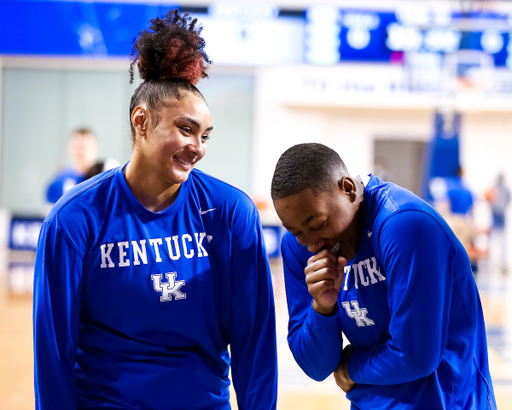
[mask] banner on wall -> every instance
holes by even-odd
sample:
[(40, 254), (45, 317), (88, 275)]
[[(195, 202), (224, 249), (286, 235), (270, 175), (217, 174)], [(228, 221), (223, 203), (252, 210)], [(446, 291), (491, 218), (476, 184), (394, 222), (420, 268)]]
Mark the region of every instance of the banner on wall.
[(34, 270), (35, 254), (39, 235), (43, 221), (43, 218), (19, 216), (13, 216), (10, 223), (8, 244), (9, 244), (8, 270), (7, 275), (8, 280), (7, 282), (8, 290), (10, 295), (28, 295), (32, 294), (32, 290)]

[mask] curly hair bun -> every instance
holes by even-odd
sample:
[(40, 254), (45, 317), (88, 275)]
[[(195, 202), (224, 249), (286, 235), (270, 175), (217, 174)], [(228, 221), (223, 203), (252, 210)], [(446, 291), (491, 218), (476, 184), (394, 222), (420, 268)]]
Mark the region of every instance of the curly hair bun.
[(152, 19), (149, 30), (143, 30), (135, 40), (134, 48), (131, 54), (132, 61), (130, 67), (130, 82), (133, 82), (133, 66), (137, 63), (140, 76), (144, 81), (157, 80), (184, 80), (194, 85), (202, 78), (208, 77), (206, 71), (211, 62), (204, 51), (205, 42), (201, 35), (202, 27), (196, 27), (197, 19), (192, 19), (188, 14), (180, 15), (177, 9), (169, 11), (165, 17)]

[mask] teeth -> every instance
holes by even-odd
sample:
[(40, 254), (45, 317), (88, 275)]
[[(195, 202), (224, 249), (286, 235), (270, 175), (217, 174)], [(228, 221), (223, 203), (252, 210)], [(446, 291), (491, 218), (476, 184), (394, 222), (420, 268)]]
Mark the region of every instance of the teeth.
[(333, 246), (330, 250), (332, 253), (337, 253), (339, 251), (340, 247), (340, 243), (338, 242), (337, 244)]
[(181, 158), (179, 157), (175, 157), (178, 161), (179, 162), (182, 164), (187, 166), (192, 164), (192, 162)]

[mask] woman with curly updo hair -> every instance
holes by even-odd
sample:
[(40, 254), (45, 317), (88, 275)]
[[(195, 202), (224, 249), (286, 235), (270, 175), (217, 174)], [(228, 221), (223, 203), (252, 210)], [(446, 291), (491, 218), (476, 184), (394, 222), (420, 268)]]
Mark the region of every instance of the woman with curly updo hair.
[(35, 397), (37, 409), (229, 409), (230, 366), (239, 409), (275, 409), (277, 382), (274, 305), (269, 268), (257, 208), (243, 192), (196, 169), (196, 164), (206, 155), (208, 139), (213, 128), (209, 108), (195, 84), (205, 76), (209, 62), (196, 20), (172, 10), (165, 18), (157, 18), (136, 39), (130, 71), (131, 80), (135, 65), (143, 80), (131, 99), (130, 112), (133, 151), (130, 161), (125, 165), (102, 173), (69, 190), (56, 204), (43, 224), (37, 251), (34, 288)]

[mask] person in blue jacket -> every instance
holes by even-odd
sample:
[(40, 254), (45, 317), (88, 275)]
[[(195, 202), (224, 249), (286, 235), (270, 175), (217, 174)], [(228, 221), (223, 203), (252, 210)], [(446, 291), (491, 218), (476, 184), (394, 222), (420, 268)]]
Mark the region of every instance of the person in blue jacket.
[(144, 80), (132, 97), (130, 111), (133, 141), (132, 159), (125, 165), (100, 174), (71, 189), (57, 202), (43, 224), (37, 249), (34, 288), (35, 401), (37, 409), (229, 409), (230, 368), (239, 409), (262, 410), (276, 409), (277, 375), (274, 304), (269, 266), (257, 207), (243, 192), (196, 169), (196, 164), (204, 157), (212, 127), (211, 115), (204, 98), (194, 85), (205, 73), (208, 60), (196, 21), (175, 11), (153, 21), (149, 31), (142, 31), (135, 45), (135, 61)]
[[(485, 325), (479, 297), (466, 252), (446, 223), (432, 207), (409, 191), (372, 175), (365, 186), (360, 177), (352, 178), (338, 154), (322, 144), (299, 144), (286, 151), (278, 161), (272, 181), (271, 193), (276, 211), (287, 231), (283, 238), (282, 250), (289, 315), (288, 343), (296, 361), (309, 377), (319, 381), (334, 373), (335, 380), (352, 404), (352, 409), (423, 409), (427, 410), (446, 409), (497, 409), (488, 364)], [(344, 337), (349, 343), (343, 349)]]
[(96, 138), (92, 131), (86, 128), (80, 128), (73, 131), (68, 143), (68, 153), (71, 160), (72, 164), (59, 172), (52, 178), (47, 188), (46, 195), (46, 199), (49, 203), (54, 204), (66, 192), (74, 186), (86, 179), (86, 175), (92, 165), (95, 163), (97, 148)]

